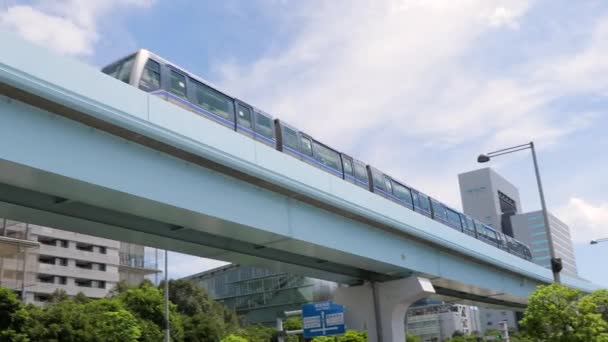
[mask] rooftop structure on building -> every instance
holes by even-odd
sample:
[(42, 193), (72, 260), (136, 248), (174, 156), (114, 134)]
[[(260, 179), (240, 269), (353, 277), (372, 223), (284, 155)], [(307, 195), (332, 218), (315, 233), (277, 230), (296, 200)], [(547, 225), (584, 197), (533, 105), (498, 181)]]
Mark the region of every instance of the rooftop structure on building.
[(476, 170), (464, 173), (458, 175), (463, 209), (464, 213), (469, 215), (505, 234), (514, 237), (513, 231), (511, 225), (510, 217), (518, 213), (522, 212), (521, 202), (518, 189), (510, 182), (490, 168), (483, 168)]

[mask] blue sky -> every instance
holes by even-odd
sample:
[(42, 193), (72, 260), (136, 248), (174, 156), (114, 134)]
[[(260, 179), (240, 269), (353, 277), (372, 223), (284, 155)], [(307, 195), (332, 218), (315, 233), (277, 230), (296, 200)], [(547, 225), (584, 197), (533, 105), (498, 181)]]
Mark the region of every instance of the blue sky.
[[(534, 140), (537, 144), (549, 209), (571, 226), (580, 275), (608, 287), (608, 274), (604, 265), (608, 258), (608, 245), (588, 246), (589, 239), (608, 236), (608, 160), (605, 151), (608, 147), (608, 116), (604, 109), (608, 103), (608, 5), (605, 1), (525, 0), (386, 0), (318, 1), (272, 0), (247, 1), (125, 0), (46, 0), (18, 1), (0, 0), (0, 28), (16, 32), (31, 41), (96, 66), (102, 66), (143, 46), (223, 87), (233, 94), (284, 119), (334, 147), (350, 153), (456, 207), (461, 207), (456, 174), (479, 167), (474, 160), (478, 153)], [(539, 206), (530, 156), (523, 153), (495, 160), (491, 165), (520, 188), (524, 211), (537, 210)], [(196, 273), (218, 263), (172, 254), (175, 276)]]

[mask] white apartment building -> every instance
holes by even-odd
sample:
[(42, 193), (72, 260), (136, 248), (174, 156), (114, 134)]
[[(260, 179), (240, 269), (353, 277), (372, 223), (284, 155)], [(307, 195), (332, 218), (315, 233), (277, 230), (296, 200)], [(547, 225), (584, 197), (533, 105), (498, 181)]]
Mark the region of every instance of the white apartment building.
[(57, 290), (64, 290), (70, 297), (80, 293), (92, 298), (101, 298), (106, 296), (119, 280), (124, 280), (131, 284), (136, 284), (142, 281), (146, 275), (153, 274), (157, 271), (146, 266), (143, 256), (144, 247), (57, 229), (0, 219), (0, 235), (6, 239), (18, 239), (35, 245), (27, 249), (23, 247), (16, 248), (0, 241), (0, 286), (11, 288), (19, 293), (25, 303), (41, 304), (48, 300), (51, 294)]

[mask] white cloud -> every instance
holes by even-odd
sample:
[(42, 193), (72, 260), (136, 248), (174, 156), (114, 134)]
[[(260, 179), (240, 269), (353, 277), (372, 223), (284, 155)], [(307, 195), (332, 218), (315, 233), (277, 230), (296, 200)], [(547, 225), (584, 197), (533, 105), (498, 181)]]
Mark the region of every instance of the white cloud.
[[(594, 91), (606, 81), (601, 77), (606, 53), (598, 47), (605, 44), (603, 24), (589, 26), (585, 50), (566, 54), (561, 50), (546, 50), (510, 65), (483, 68), (478, 65), (493, 60), (495, 45), (487, 42), (502, 39), (505, 32), (494, 28), (501, 26), (520, 29), (509, 34), (525, 35), (526, 23), (523, 19), (534, 1), (465, 0), (457, 1), (435, 1), (395, 0), (384, 2), (343, 2), (301, 3), (290, 16), (276, 22), (297, 27), (292, 43), (280, 50), (271, 50), (249, 65), (239, 65), (228, 62), (218, 67), (221, 74), (219, 83), (239, 96), (252, 102), (336, 148), (352, 153), (357, 149), (357, 156), (419, 187), (443, 198), (454, 205), (460, 202), (454, 173), (476, 167), (461, 157), (534, 140), (540, 148), (557, 145), (567, 136), (588, 127), (596, 115), (585, 113), (569, 116), (551, 107), (553, 102), (566, 96), (579, 93), (581, 89), (556, 79), (556, 73), (546, 70), (593, 70), (596, 81), (584, 91)], [(584, 67), (569, 66), (572, 60), (585, 59)], [(585, 77), (576, 72), (576, 79), (582, 81)]]
[(488, 17), (490, 26), (498, 28), (501, 27), (505, 27), (517, 30), (520, 26), (517, 20), (518, 14), (511, 10), (511, 9), (500, 6), (495, 9), (493, 13)]
[(95, 45), (101, 37), (97, 27), (99, 23), (109, 12), (130, 7), (141, 8), (149, 6), (153, 0), (39, 0), (33, 5), (12, 5), (0, 10), (0, 28), (16, 32), (24, 38), (37, 44), (51, 49), (61, 54), (76, 56), (89, 56), (93, 54)]
[(581, 198), (577, 197), (571, 197), (567, 205), (558, 210), (559, 216), (563, 221), (569, 225), (572, 237), (575, 242), (584, 243), (588, 243), (591, 239), (608, 237), (608, 202), (592, 203)]

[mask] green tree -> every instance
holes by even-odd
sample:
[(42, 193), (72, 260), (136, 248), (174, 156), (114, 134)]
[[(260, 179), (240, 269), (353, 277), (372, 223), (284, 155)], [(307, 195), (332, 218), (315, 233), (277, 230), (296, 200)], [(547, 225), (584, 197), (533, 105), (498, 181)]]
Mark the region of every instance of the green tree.
[(221, 342), (249, 342), (247, 339), (239, 336), (233, 335), (228, 335), (228, 336), (222, 339)]
[(28, 341), (25, 331), (30, 320), (28, 313), (18, 299), (15, 293), (5, 288), (0, 288), (0, 342), (23, 342)]
[(413, 334), (406, 334), (406, 339), (405, 337), (406, 342), (420, 342), (420, 338), (417, 336)]
[(276, 337), (277, 333), (276, 329), (271, 328), (260, 325), (250, 325), (241, 330), (238, 336), (243, 336), (250, 342), (266, 342), (271, 341)]
[(606, 330), (608, 323), (602, 319), (602, 315), (597, 312), (597, 306), (592, 299), (581, 300), (582, 296), (581, 292), (556, 284), (544, 286), (539, 286), (535, 292), (530, 296), (528, 306), (520, 323), (525, 330), (527, 337), (534, 341), (553, 342), (601, 342), (608, 341)]
[(593, 312), (597, 313), (601, 315), (603, 320), (608, 323), (608, 289), (602, 289), (600, 290), (595, 290), (592, 294), (584, 296), (580, 301), (580, 307), (584, 310), (588, 312)]
[[(214, 342), (229, 334), (239, 331), (238, 319), (235, 313), (229, 310), (223, 305), (211, 299), (203, 289), (191, 281), (187, 280), (171, 280), (169, 283), (169, 298), (172, 303), (175, 303), (177, 311), (182, 314), (184, 329), (184, 341), (189, 342)], [(164, 283), (160, 284), (159, 288), (164, 288)]]
[[(63, 341), (70, 342), (74, 341), (103, 342), (136, 342), (141, 335), (141, 331), (137, 321), (133, 315), (125, 309), (118, 300), (103, 299), (99, 300), (90, 300), (84, 303), (75, 299), (64, 299), (51, 303), (46, 308), (39, 308), (32, 306), (27, 307), (33, 321), (28, 330), (28, 335), (32, 341)], [(64, 296), (56, 296), (60, 298)]]
[[(149, 282), (144, 282), (138, 287), (129, 288), (124, 292), (114, 297), (119, 300), (124, 306), (128, 310), (135, 316), (142, 331), (142, 335), (139, 340), (145, 342), (153, 342), (162, 341), (163, 337), (162, 329), (164, 318), (164, 297), (163, 293)], [(184, 341), (184, 332), (182, 318), (178, 312), (175, 304), (169, 302), (169, 316), (171, 336), (173, 341)]]
[(337, 341), (340, 342), (366, 342), (367, 340), (366, 332), (358, 332), (354, 330), (347, 330), (345, 334), (341, 336), (337, 337)]
[(335, 337), (323, 336), (319, 336), (321, 337), (316, 337), (312, 339), (312, 342), (335, 342), (336, 340), (336, 338)]

